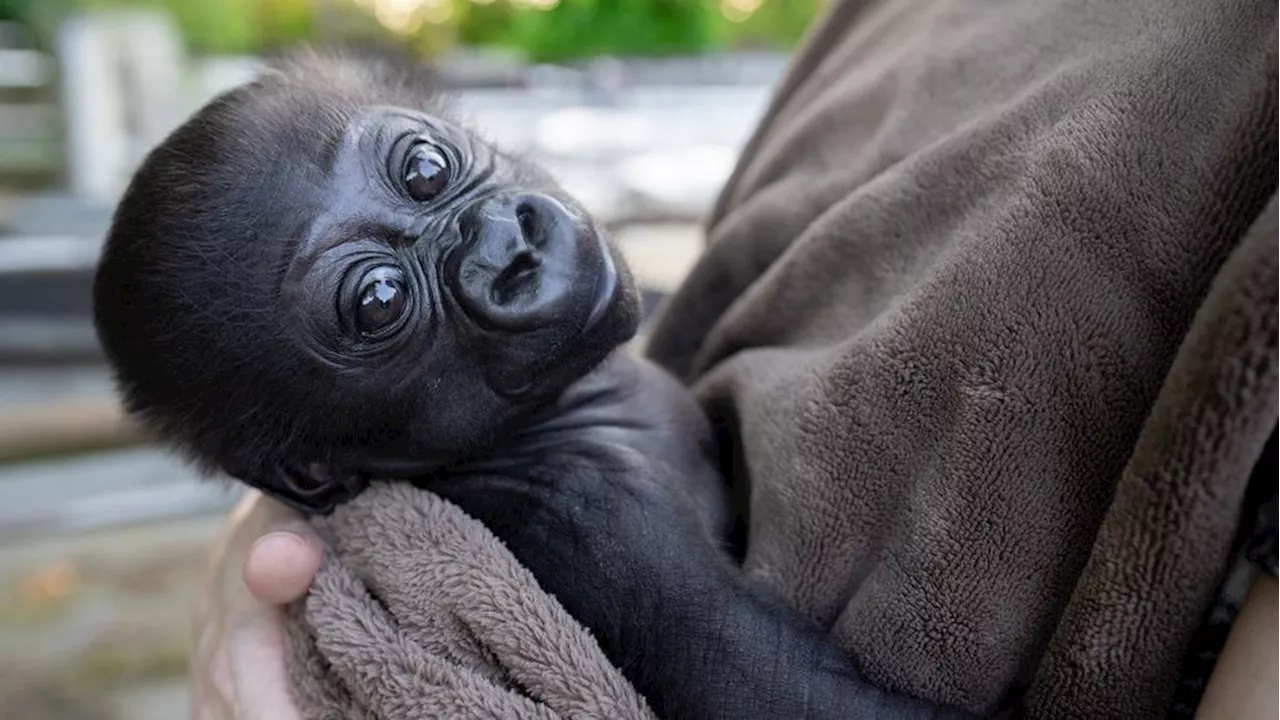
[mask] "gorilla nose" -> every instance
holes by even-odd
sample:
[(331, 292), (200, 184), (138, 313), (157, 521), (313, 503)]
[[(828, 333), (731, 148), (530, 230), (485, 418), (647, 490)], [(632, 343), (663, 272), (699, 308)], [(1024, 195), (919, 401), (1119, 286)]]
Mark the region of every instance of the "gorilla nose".
[(458, 299), (468, 314), (481, 323), (501, 329), (520, 330), (538, 327), (552, 318), (570, 295), (576, 259), (574, 220), (562, 205), (548, 196), (529, 193), (486, 198), (467, 210), (459, 220), (464, 244), (456, 272), (450, 273)]

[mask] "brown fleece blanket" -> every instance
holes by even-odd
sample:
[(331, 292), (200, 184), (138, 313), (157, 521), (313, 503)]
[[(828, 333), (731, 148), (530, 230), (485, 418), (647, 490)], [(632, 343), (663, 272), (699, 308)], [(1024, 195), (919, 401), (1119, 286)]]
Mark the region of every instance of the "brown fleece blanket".
[(1017, 700), (1035, 717), (1157, 717), (1167, 712), (1185, 647), (1224, 572), (1248, 477), (1276, 423), (1277, 161), (1277, 5), (1267, 1), (1139, 0), (852, 0), (837, 2), (800, 53), (712, 214), (707, 251), (670, 303), (651, 341), (650, 355), (691, 382), (735, 449), (734, 479), (751, 518), (745, 568), (832, 632), (872, 680), (892, 688), (985, 712)]
[[(1224, 572), (1249, 472), (1277, 424), (1276, 4), (1268, 1), (1138, 0), (837, 0), (799, 54), (710, 219), (708, 251), (671, 301), (652, 338), (649, 354), (692, 383), (732, 449), (731, 479), (750, 522), (745, 568), (830, 630), (875, 682), (981, 712), (1017, 705), (1032, 717), (1159, 717), (1168, 709), (1185, 647)], [(588, 637), (483, 528), (429, 494), (379, 485), (320, 524), (332, 551), (293, 627), (293, 675), (306, 718), (547, 717), (644, 718), (649, 712)]]

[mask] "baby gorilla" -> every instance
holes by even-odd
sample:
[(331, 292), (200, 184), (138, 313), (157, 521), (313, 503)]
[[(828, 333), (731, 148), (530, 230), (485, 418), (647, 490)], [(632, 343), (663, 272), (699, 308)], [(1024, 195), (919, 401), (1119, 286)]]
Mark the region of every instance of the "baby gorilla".
[(447, 118), (423, 77), (388, 65), (310, 56), (292, 60), (209, 103), (146, 157), (117, 209), (94, 286), (97, 328), (129, 409), (153, 431), (210, 471), (222, 471), (308, 513), (323, 513), (359, 491), (370, 478), (404, 479), (454, 502), (489, 527), (569, 612), (592, 631), (606, 654), (665, 718), (933, 717), (947, 711), (870, 687), (819, 630), (747, 584), (720, 548), (728, 520), (707, 422), (685, 389), (657, 369), (616, 349), (637, 331), (641, 303), (625, 265), (587, 214), (540, 169), (501, 152)]

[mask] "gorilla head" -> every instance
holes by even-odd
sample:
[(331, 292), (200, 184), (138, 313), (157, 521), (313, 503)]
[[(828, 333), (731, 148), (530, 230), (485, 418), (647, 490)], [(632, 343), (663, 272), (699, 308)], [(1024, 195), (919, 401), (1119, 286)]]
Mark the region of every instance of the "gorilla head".
[(96, 327), (129, 409), (156, 433), (211, 470), (222, 469), (284, 500), (312, 509), (328, 507), (359, 487), (361, 477), (422, 472), (494, 446), (634, 334), (640, 317), (639, 296), (625, 266), (591, 218), (538, 167), (499, 151), (448, 117), (419, 70), (311, 54), (283, 61), (254, 82), (215, 98), (148, 155), (116, 211), (94, 285)]

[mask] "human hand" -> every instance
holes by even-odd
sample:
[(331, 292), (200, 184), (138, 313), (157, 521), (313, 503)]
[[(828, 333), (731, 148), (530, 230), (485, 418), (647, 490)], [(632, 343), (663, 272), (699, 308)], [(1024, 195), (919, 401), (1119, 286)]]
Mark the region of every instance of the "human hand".
[(1197, 720), (1216, 720), (1220, 719), (1249, 720), (1277, 717), (1277, 647), (1269, 643), (1277, 629), (1277, 598), (1280, 594), (1280, 587), (1273, 576), (1263, 575), (1255, 581), (1230, 632), (1220, 657), (1213, 671), (1197, 712)]
[(192, 696), (191, 713), (192, 720), (300, 720), (300, 715), (291, 698), (285, 664), (283, 605), (304, 596), (322, 560), (322, 543), (298, 513), (258, 492), (251, 490), (232, 512), (225, 530), (215, 544), (205, 587), (197, 605), (195, 627), (196, 642), (191, 661)]

